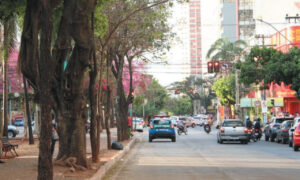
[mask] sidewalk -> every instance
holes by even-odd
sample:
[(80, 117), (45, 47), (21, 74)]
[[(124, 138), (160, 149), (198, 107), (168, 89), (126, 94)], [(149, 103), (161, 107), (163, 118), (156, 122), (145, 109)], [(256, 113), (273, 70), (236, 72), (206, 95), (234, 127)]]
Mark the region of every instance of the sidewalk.
[[(28, 180), (37, 179), (38, 152), (38, 140), (36, 139), (34, 145), (29, 145), (28, 140), (10, 140), (11, 144), (12, 143), (20, 144), (16, 152), (20, 155), (14, 158), (9, 152), (6, 157), (2, 157), (4, 162), (6, 163), (0, 164), (0, 179), (13, 180)], [(101, 134), (100, 151), (100, 163), (96, 164), (92, 164), (91, 161), (91, 151), (89, 134), (87, 134), (86, 142), (87, 146), (87, 157), (88, 161), (91, 165), (91, 168), (86, 171), (81, 171), (77, 170), (74, 173), (70, 171), (70, 168), (54, 165), (54, 179), (87, 179), (92, 177), (97, 171), (101, 167), (107, 162), (119, 155), (123, 151), (113, 150), (107, 150), (107, 145), (106, 132), (104, 129)], [(112, 141), (117, 139), (117, 133), (116, 128), (111, 128)], [(58, 143), (57, 141), (55, 150), (53, 158), (57, 156), (58, 150)], [(122, 143), (125, 148), (128, 143), (134, 140), (122, 142)], [(4, 154), (1, 155), (4, 156)]]

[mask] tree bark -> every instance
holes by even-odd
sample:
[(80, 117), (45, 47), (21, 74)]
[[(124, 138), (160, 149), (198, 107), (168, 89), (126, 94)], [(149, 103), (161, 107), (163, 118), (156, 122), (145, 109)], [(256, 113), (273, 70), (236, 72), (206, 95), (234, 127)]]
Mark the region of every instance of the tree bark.
[(8, 22), (4, 22), (4, 57), (3, 74), (3, 119), (4, 123), (3, 136), (8, 136), (8, 118), (9, 120), (8, 113), (8, 92), (9, 94), (8, 87), (8, 50), (7, 48), (8, 44)]
[(50, 144), (51, 146), (52, 125), (51, 106), (51, 93), (50, 91), (52, 83), (51, 84), (52, 79), (49, 77), (53, 77), (53, 73), (51, 61), (51, 51), (50, 53), (52, 34), (52, 20), (51, 15), (52, 17), (51, 9), (50, 0), (44, 0), (40, 1), (42, 10), (41, 17), (41, 27), (42, 27), (41, 31), (40, 52), (40, 68), (39, 66), (41, 80), (39, 84), (40, 89), (39, 94), (39, 100), (41, 107), (41, 134), (39, 147), (38, 170), (38, 180), (53, 180), (53, 167), (52, 162), (51, 149)]
[(32, 133), (31, 119), (30, 112), (29, 103), (27, 91), (27, 83), (25, 77), (23, 77), (24, 90), (25, 98), (25, 102), (26, 108), (25, 106), (26, 112), (28, 125), (29, 139), (29, 144), (34, 144), (33, 131)]
[(110, 125), (109, 121), (111, 106), (111, 94), (110, 81), (109, 81), (111, 65), (111, 61), (107, 61), (106, 76), (107, 76), (106, 80), (107, 84), (107, 92), (106, 103), (105, 120), (105, 124), (107, 136), (107, 148), (110, 149), (111, 149), (111, 138)]

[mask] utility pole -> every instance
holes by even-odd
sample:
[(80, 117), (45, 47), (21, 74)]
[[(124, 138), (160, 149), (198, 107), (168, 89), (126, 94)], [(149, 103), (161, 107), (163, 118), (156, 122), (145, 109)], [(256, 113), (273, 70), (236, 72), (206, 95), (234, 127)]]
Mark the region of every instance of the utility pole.
[[(240, 97), (239, 88), (238, 75), (238, 71), (236, 68), (235, 73), (235, 87), (236, 91), (234, 92), (236, 92), (235, 96), (236, 102), (236, 109), (238, 112), (238, 116), (240, 116), (240, 106), (239, 108), (240, 104), (240, 100), (239, 95)], [(238, 63), (239, 57), (240, 56), (235, 56), (235, 62)]]

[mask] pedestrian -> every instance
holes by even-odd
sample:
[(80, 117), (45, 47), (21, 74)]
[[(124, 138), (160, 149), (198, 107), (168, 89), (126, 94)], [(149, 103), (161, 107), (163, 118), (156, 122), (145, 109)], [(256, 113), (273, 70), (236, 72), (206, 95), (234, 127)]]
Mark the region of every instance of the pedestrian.
[(0, 163), (4, 163), (5, 162), (1, 160), (2, 156), (2, 142), (0, 140)]

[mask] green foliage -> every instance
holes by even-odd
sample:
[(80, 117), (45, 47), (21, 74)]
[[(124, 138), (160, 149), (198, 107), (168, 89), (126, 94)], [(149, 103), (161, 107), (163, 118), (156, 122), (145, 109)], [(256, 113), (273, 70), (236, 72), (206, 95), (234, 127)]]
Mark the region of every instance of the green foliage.
[(227, 77), (223, 77), (218, 80), (213, 84), (212, 88), (216, 93), (216, 94), (220, 99), (221, 105), (230, 105), (235, 103), (235, 78), (234, 74), (231, 74)]
[[(165, 106), (166, 102), (169, 98), (167, 92), (165, 88), (161, 86), (157, 80), (153, 79), (148, 86), (145, 94), (136, 95), (134, 99), (134, 104), (133, 109), (134, 113), (133, 114), (141, 117), (143, 114), (143, 105), (144, 107), (145, 116), (154, 115), (159, 113)], [(145, 98), (147, 102), (148, 103), (144, 104), (145, 100)]]
[[(241, 70), (240, 74), (239, 75), (239, 81), (247, 85), (256, 84), (257, 84), (261, 83), (263, 79), (265, 83), (265, 84), (277, 79), (273, 76), (277, 76), (278, 73), (281, 68), (281, 67), (278, 63), (278, 61), (281, 57), (283, 54), (280, 52), (272, 48), (269, 48), (265, 47), (261, 48), (258, 46), (254, 46), (251, 50), (249, 54), (246, 58), (245, 62), (239, 62), (236, 66), (236, 68)], [(265, 86), (261, 88), (266, 88), (266, 84)], [(271, 63), (269, 62), (274, 62), (275, 64)]]
[(0, 3), (0, 21), (4, 21), (8, 19), (12, 16), (24, 14), (25, 10), (26, 0), (1, 0)]
[(173, 114), (178, 115), (183, 115), (192, 114), (193, 112), (193, 106), (190, 97), (186, 96), (181, 96), (177, 99), (169, 100), (169, 105), (168, 110), (172, 112)]

